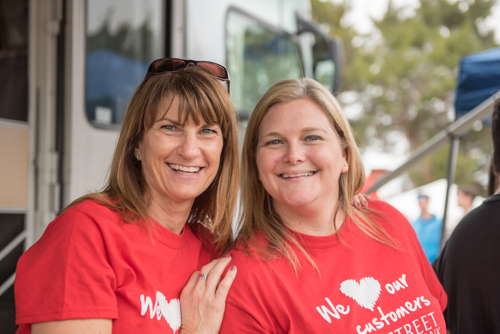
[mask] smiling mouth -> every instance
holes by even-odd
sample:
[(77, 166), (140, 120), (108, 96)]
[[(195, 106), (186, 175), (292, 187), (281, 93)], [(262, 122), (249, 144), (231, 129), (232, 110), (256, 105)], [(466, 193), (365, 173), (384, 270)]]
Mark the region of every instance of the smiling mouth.
[(306, 177), (311, 176), (317, 173), (318, 172), (305, 172), (307, 173), (293, 174), (285, 174), (285, 173), (277, 175), (281, 178), (285, 179), (301, 177)]
[(171, 164), (167, 164), (171, 169), (182, 174), (191, 175), (189, 174), (194, 174), (198, 173), (201, 169), (201, 167), (190, 167), (178, 165)]

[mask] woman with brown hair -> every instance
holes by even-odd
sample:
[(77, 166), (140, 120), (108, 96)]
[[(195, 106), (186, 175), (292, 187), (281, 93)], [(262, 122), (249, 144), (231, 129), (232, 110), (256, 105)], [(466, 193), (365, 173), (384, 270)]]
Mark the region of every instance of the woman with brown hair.
[[(211, 261), (226, 252), (233, 240), (231, 225), (238, 188), (238, 163), (235, 113), (228, 93), (229, 77), (225, 67), (209, 62), (164, 58), (152, 63), (146, 76), (131, 99), (122, 125), (106, 187), (102, 192), (86, 195), (71, 204), (49, 225), (41, 238), (19, 260), (15, 285), (18, 333), (218, 333), (228, 290), (236, 274), (234, 265), (221, 282), (219, 277), (231, 258), (227, 256)], [(221, 80), (227, 82), (227, 89), (222, 85)]]
[(220, 333), (371, 333), (380, 330), (384, 333), (444, 333), (446, 329), (442, 313), (446, 305), (446, 296), (422, 250), (411, 226), (399, 212), (384, 202), (372, 201), (369, 208), (355, 207), (348, 201), (362, 189), (364, 182), (363, 165), (349, 125), (333, 95), (318, 83), (310, 79), (280, 81), (273, 85), (257, 104), (250, 118), (243, 147), (241, 175), (242, 224), (235, 250), (231, 251), (232, 263), (239, 268), (238, 278), (233, 285), (227, 299), (226, 311)]

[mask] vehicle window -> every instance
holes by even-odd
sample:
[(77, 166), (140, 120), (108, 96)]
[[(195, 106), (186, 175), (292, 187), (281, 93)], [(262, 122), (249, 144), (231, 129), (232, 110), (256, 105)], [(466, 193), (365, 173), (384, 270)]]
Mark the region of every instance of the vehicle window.
[(107, 127), (121, 123), (128, 103), (133, 93), (145, 74), (148, 66), (153, 60), (164, 57), (165, 49), (165, 21), (166, 15), (165, 0), (87, 0), (86, 58), (86, 90), (85, 99), (87, 116), (91, 123), (100, 127)]
[(334, 87), (334, 83), (333, 81), (335, 70), (335, 63), (331, 57), (329, 47), (326, 40), (323, 39), (319, 36), (315, 36), (315, 42), (313, 48), (313, 78), (325, 86), (329, 91), (333, 91)]
[(10, 1), (0, 0), (0, 118), (26, 122), (28, 119), (28, 8), (28, 1), (24, 0), (20, 1)]
[(227, 64), (231, 80), (231, 96), (240, 115), (244, 118), (248, 117), (259, 99), (273, 83), (285, 78), (299, 78), (303, 76), (300, 47), (297, 38), (284, 32), (273, 29), (252, 18), (233, 9), (228, 12), (226, 23), (226, 42)]

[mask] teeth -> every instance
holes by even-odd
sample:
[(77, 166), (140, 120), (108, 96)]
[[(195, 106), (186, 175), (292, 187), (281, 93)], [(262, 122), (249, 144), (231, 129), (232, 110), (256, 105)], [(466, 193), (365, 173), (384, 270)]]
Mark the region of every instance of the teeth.
[(281, 177), (286, 179), (289, 178), (294, 178), (304, 176), (310, 176), (314, 174), (313, 172), (306, 172), (308, 173), (294, 174), (281, 174)]
[(169, 164), (167, 165), (174, 170), (175, 170), (182, 173), (197, 173), (202, 168), (198, 167), (188, 167), (179, 165)]

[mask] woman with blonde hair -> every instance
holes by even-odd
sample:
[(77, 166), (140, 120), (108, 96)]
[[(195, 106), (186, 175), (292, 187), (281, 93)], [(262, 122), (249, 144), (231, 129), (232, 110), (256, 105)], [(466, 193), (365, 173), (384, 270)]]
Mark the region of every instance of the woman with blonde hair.
[[(15, 285), (18, 333), (218, 333), (228, 290), (236, 274), (236, 266), (220, 282), (221, 273), (231, 259), (227, 256), (210, 261), (224, 254), (234, 241), (231, 226), (238, 188), (238, 164), (235, 114), (229, 95), (229, 76), (225, 68), (212, 62), (165, 58), (152, 63), (146, 76), (135, 92), (128, 106), (114, 154), (107, 184), (103, 191), (84, 196), (71, 204), (49, 225), (41, 238), (19, 260)], [(221, 82), (227, 82), (227, 89)]]
[(384, 333), (444, 333), (446, 329), (442, 314), (446, 304), (446, 296), (420, 246), (411, 226), (399, 212), (384, 202), (372, 201), (369, 208), (356, 207), (349, 202), (362, 188), (364, 183), (363, 165), (349, 125), (333, 95), (318, 83), (310, 79), (280, 81), (273, 85), (259, 101), (250, 118), (243, 147), (241, 174), (242, 222), (235, 250), (231, 251), (232, 263), (239, 268), (239, 273), (228, 295), (226, 309), (220, 333), (371, 333), (379, 330)]

